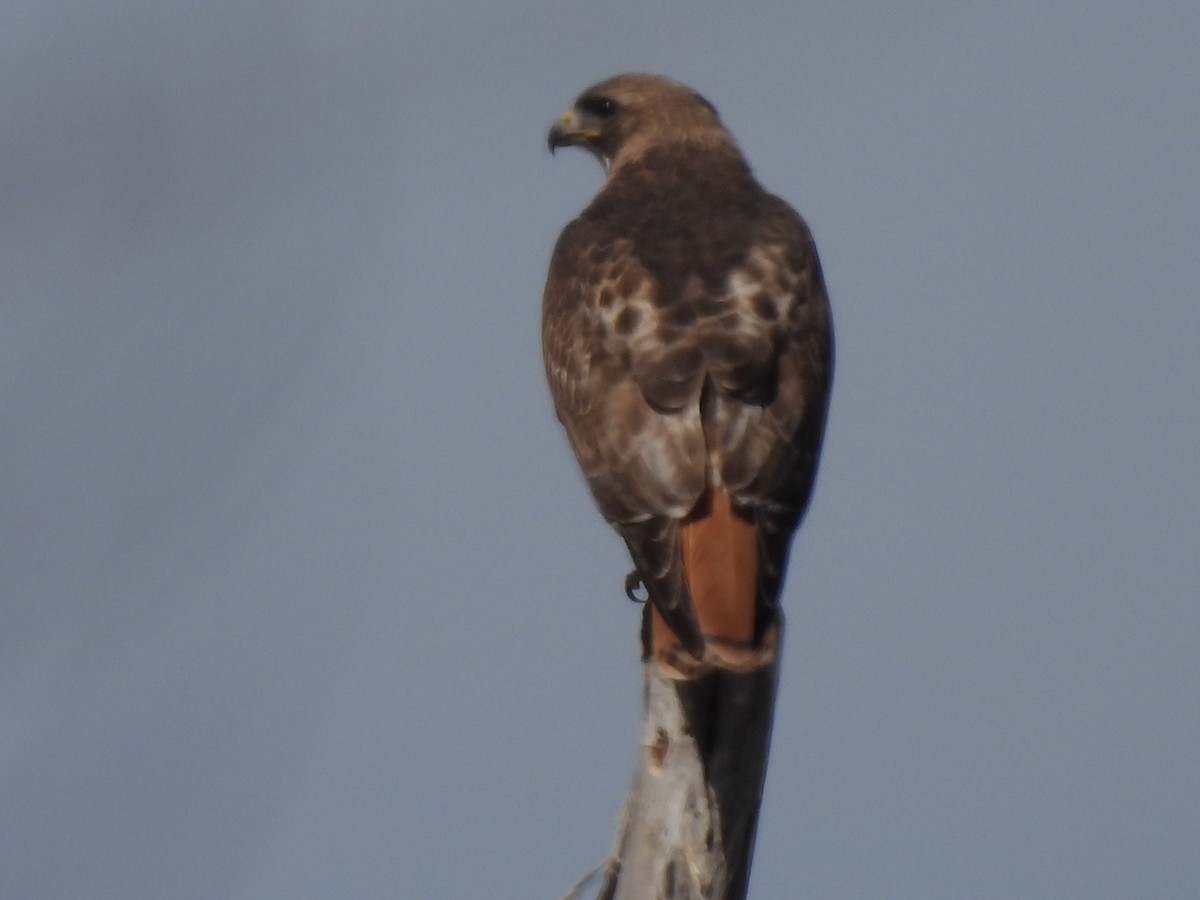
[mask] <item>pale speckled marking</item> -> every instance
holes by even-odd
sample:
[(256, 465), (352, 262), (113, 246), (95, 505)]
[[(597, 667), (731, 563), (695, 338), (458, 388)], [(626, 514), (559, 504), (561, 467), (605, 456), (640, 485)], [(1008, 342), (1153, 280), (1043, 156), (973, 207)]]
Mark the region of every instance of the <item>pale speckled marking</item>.
[[(633, 346), (639, 345), (647, 338), (653, 338), (658, 323), (658, 311), (652, 299), (652, 282), (648, 277), (643, 279), (631, 296), (620, 298), (608, 309), (598, 308), (597, 313), (608, 334)], [(637, 313), (639, 317), (637, 323), (629, 333), (623, 335), (618, 331), (616, 322), (619, 316), (627, 309)]]
[(754, 307), (753, 300), (761, 292), (766, 294), (775, 304), (777, 311), (776, 322), (788, 322), (793, 312), (800, 276), (787, 265), (784, 248), (772, 244), (758, 248), (749, 258), (747, 265), (731, 273), (728, 282), (730, 291), (738, 307), (743, 311), (742, 331), (761, 332), (762, 323), (775, 324), (764, 319)]
[[(598, 302), (594, 304), (595, 311), (610, 341), (623, 344), (636, 354), (655, 342), (660, 312), (655, 304), (655, 283), (649, 275), (637, 266), (637, 287), (626, 296), (621, 296), (615, 287), (621, 279), (628, 276), (630, 269), (635, 267), (633, 261), (633, 244), (628, 241), (617, 241), (611, 251), (615, 258), (622, 260), (620, 267), (607, 266), (603, 277), (594, 289), (596, 298), (607, 288), (618, 294), (617, 299), (607, 310)], [(639, 314), (637, 324), (628, 334), (621, 334), (617, 327), (617, 319), (627, 309)]]

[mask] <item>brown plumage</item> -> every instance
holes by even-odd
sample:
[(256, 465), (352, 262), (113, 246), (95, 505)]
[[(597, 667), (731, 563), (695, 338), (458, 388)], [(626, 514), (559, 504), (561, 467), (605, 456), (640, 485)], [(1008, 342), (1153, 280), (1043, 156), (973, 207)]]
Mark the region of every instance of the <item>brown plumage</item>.
[(686, 675), (705, 667), (752, 668), (770, 651), (778, 597), (791, 537), (807, 506), (817, 466), (832, 373), (833, 353), (829, 309), (815, 246), (803, 220), (789, 206), (760, 187), (710, 103), (684, 85), (653, 75), (620, 75), (586, 90), (550, 131), (549, 146), (580, 145), (594, 153), (606, 168), (606, 182), (588, 207), (563, 230), (553, 253), (543, 304), (543, 352), (555, 408), (602, 514), (624, 538), (651, 603), (644, 635), (646, 647), (666, 670)]

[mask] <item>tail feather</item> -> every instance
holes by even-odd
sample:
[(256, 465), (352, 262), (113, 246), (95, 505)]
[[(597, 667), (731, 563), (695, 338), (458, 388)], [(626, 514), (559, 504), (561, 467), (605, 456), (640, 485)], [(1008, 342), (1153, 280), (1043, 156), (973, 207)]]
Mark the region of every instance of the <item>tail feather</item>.
[(694, 616), (705, 644), (706, 654), (715, 664), (736, 668), (750, 663), (759, 656), (755, 641), (759, 553), (757, 531), (754, 523), (734, 509), (730, 494), (723, 487), (709, 490), (688, 519), (680, 525), (681, 562)]

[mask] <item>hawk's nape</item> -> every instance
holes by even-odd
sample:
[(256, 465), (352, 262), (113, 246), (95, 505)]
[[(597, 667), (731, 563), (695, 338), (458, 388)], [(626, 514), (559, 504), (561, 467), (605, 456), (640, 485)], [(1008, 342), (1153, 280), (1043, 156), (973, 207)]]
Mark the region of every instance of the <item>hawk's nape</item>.
[(543, 303), (543, 353), (556, 411), (602, 514), (624, 539), (650, 600), (644, 647), (665, 670), (684, 677), (710, 668), (751, 670), (772, 656), (779, 595), (792, 535), (806, 508), (815, 478), (832, 376), (833, 346), (829, 308), (815, 246), (805, 223), (789, 206), (760, 187), (712, 105), (688, 87), (655, 75), (621, 75), (590, 88), (557, 120), (549, 134), (550, 147), (578, 145), (596, 154), (606, 169), (605, 183), (586, 209), (565, 227), (553, 252)]

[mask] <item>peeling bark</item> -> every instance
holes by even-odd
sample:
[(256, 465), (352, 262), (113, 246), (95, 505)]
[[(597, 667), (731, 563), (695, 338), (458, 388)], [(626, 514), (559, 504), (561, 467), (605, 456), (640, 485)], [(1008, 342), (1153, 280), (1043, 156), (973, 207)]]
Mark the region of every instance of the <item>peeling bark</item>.
[[(598, 900), (741, 900), (745, 899), (768, 755), (780, 655), (776, 652), (759, 668), (743, 674), (716, 669), (685, 680), (666, 677), (652, 659), (644, 663), (643, 750), (622, 813), (613, 854), (601, 871), (604, 877)], [(565, 900), (578, 897), (578, 887)]]

